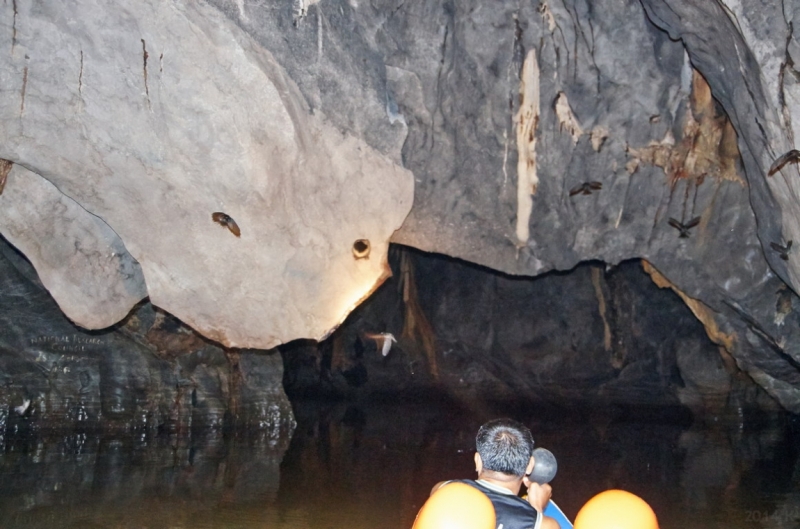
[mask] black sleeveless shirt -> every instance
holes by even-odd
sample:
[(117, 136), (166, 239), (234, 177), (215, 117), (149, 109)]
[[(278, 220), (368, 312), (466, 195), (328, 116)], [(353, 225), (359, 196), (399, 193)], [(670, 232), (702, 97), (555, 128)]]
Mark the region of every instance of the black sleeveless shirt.
[(453, 480), (453, 482), (458, 482), (467, 484), (481, 491), (489, 498), (493, 505), (495, 510), (496, 522), (497, 529), (534, 529), (537, 523), (538, 513), (527, 501), (511, 493), (507, 494), (496, 491), (477, 482), (472, 480)]

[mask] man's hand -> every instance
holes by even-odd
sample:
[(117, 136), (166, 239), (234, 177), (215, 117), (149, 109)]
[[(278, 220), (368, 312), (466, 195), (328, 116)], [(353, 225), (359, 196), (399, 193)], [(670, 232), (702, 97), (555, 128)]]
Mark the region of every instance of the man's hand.
[(530, 481), (526, 475), (523, 479), (523, 481), (527, 488), (527, 500), (532, 507), (536, 510), (542, 518), (541, 529), (560, 529), (559, 524), (554, 519), (543, 515), (544, 511), (552, 495), (552, 487), (548, 484), (541, 485)]
[(552, 495), (552, 487), (548, 484), (540, 485), (534, 482), (531, 482), (526, 476), (523, 481), (527, 487), (527, 500), (532, 507), (540, 513), (543, 513)]
[(561, 529), (561, 528), (557, 521), (547, 516), (542, 515), (542, 522), (540, 526), (541, 529)]

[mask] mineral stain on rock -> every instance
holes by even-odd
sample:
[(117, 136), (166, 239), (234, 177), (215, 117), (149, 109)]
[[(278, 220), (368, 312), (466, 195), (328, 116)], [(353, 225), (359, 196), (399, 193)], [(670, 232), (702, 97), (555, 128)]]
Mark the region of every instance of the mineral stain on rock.
[(14, 163), (8, 160), (0, 159), (0, 195), (2, 194), (6, 184), (8, 176)]
[[(800, 324), (793, 311), (775, 328), (773, 292), (784, 283), (796, 292), (799, 264), (768, 245), (800, 237), (793, 179), (763, 178), (777, 154), (793, 150), (791, 116), (799, 94), (789, 53), (796, 41), (780, 4), (719, 3), (678, 0), (605, 3), (603, 9), (586, 10), (573, 0), (526, 5), (500, 0), (487, 9), (479, 0), (406, 2), (390, 13), (343, 0), (338, 7), (306, 0), (276, 10), (220, 0), (180, 5), (144, 0), (115, 11), (84, 0), (37, 10), (14, 0), (5, 3), (0, 32), (13, 51), (0, 57), (12, 97), (0, 99), (0, 157), (31, 169), (116, 233), (120, 241), (108, 251), (76, 252), (108, 268), (121, 265), (125, 247), (147, 281), (146, 295), (196, 329), (228, 345), (269, 347), (301, 337), (321, 338), (382, 281), (390, 241), (445, 254), (516, 275), (536, 275), (595, 259), (613, 266), (627, 259), (645, 258), (676, 286), (715, 339), (768, 391), (790, 409), (800, 410), (800, 389), (791, 385), (793, 365), (770, 347), (744, 339), (752, 326), (722, 301), (734, 300), (794, 357), (800, 357)], [(248, 237), (234, 239), (194, 222), (211, 195), (221, 204), (234, 204)], [(170, 53), (169, 72), (150, 93), (151, 72), (154, 44)], [(564, 200), (575, 183), (592, 179), (604, 186), (591, 200)], [(387, 118), (387, 92), (403, 112), (407, 127), (399, 127)], [(360, 237), (371, 241), (370, 259), (356, 259), (350, 248)], [(10, 198), (2, 203), (4, 215), (31, 202)], [(441, 353), (430, 339), (415, 364)], [(158, 120), (141, 101), (142, 92), (159, 104)], [(121, 292), (116, 314), (127, 314), (132, 297)], [(517, 166), (518, 185), (507, 186), (506, 164)], [(680, 235), (692, 233), (692, 244), (677, 245), (668, 218)], [(12, 174), (2, 199), (16, 193), (17, 179)], [(42, 269), (42, 278), (66, 260), (56, 259)], [(43, 225), (55, 216), (26, 212)], [(85, 111), (76, 113), (74, 100), (85, 95)], [(75, 73), (79, 55), (85, 54), (85, 70)], [(685, 219), (703, 218), (693, 233)], [(308, 15), (317, 23), (291, 25)], [(93, 299), (73, 294), (73, 302)]]
[(143, 73), (143, 78), (146, 97), (149, 106), (150, 103), (148, 81), (147, 63), (149, 56), (146, 47), (146, 43), (144, 39), (140, 39), (142, 44)]
[(517, 212), (516, 227), (517, 245), (525, 246), (530, 236), (529, 231), (529, 226), (532, 209), (532, 195), (536, 193), (539, 183), (536, 156), (537, 130), (539, 123), (540, 107), (539, 77), (540, 73), (535, 48), (528, 51), (522, 68), (519, 91), (521, 101), (519, 110), (515, 117), (517, 128), (516, 136), (518, 153), (517, 174), (518, 183), (517, 194)]

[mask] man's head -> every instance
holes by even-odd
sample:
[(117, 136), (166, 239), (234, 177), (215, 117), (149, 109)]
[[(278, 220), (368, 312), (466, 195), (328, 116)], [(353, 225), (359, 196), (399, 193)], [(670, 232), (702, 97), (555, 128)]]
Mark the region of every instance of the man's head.
[(476, 446), (483, 471), (484, 469), (522, 478), (528, 471), (534, 444), (530, 430), (522, 424), (511, 419), (504, 418), (490, 421), (481, 426), (476, 437)]

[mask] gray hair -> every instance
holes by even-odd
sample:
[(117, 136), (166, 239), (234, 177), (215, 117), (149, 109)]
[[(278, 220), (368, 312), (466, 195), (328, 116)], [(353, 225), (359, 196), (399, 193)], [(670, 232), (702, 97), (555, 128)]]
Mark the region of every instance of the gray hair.
[(519, 422), (506, 418), (501, 418), (490, 421), (481, 426), (476, 437), (476, 448), (482, 460), (484, 469), (495, 471), (514, 476), (522, 477), (525, 473), (533, 451), (534, 442), (530, 430)]

